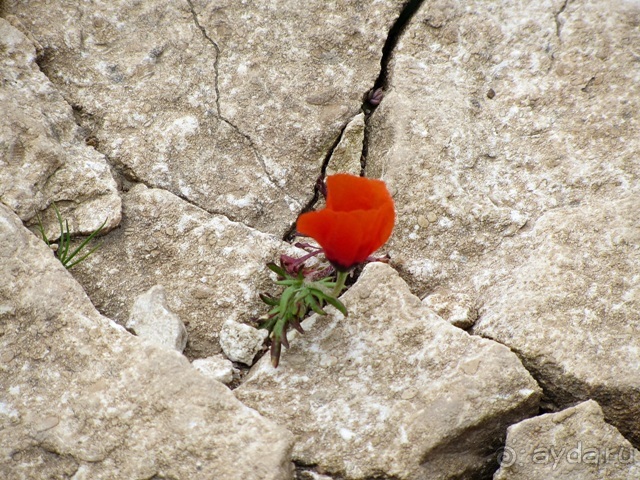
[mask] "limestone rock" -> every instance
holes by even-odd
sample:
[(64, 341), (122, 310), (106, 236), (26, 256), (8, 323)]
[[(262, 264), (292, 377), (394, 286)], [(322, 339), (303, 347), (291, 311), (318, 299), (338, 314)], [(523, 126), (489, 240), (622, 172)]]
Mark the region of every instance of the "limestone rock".
[(347, 319), (331, 308), (328, 317), (314, 316), (304, 322), (305, 335), (292, 336), (290, 349), (283, 352), (279, 368), (273, 369), (266, 355), (255, 365), (235, 394), (246, 404), (285, 425), (295, 434), (294, 460), (300, 464), (317, 466), (317, 471), (347, 479), (379, 477), (405, 479), (434, 478), (470, 478), (495, 467), (494, 453), (508, 425), (537, 412), (540, 390), (514, 354), (499, 344), (472, 336), (452, 326), (421, 304), (390, 266), (373, 262), (365, 268), (357, 283), (342, 296), (349, 313)]
[(484, 284), (509, 273), (510, 263), (528, 252), (520, 238), (544, 212), (590, 200), (597, 201), (620, 198), (640, 189), (640, 144), (638, 112), (640, 108), (640, 65), (635, 56), (640, 50), (638, 24), (640, 5), (636, 2), (566, 2), (559, 0), (541, 2), (436, 0), (423, 3), (400, 39), (389, 64), (386, 98), (370, 117), (366, 175), (386, 180), (398, 207), (398, 222), (389, 247), (394, 264), (420, 297), (439, 286), (480, 298)]
[(162, 285), (155, 285), (145, 293), (137, 297), (131, 310), (131, 314), (126, 326), (138, 336), (147, 340), (176, 350), (182, 354), (187, 342), (187, 332), (185, 326), (178, 316), (171, 312), (167, 305), (166, 292)]
[(362, 168), (361, 163), (365, 126), (365, 121), (364, 112), (357, 115), (348, 123), (343, 132), (340, 140), (333, 152), (326, 169), (326, 175), (331, 175), (337, 173), (348, 173), (359, 176)]
[(575, 480), (605, 480), (609, 479), (634, 480), (640, 477), (640, 451), (636, 450), (615, 428), (605, 422), (602, 411), (597, 402), (590, 400), (557, 413), (544, 415), (523, 421), (509, 427), (500, 470), (494, 476), (494, 480), (546, 480), (550, 479)]
[(96, 229), (106, 220), (105, 231), (112, 230), (121, 220), (121, 204), (114, 180), (103, 156), (85, 144), (74, 121), (72, 109), (40, 70), (36, 62), (35, 48), (26, 36), (0, 17), (0, 112), (0, 201), (17, 213), (23, 221), (37, 224), (36, 215), (40, 214), (49, 238), (54, 239), (59, 235), (59, 226), (50, 203), (56, 202), (64, 218), (69, 221), (70, 232), (88, 234)]
[(253, 360), (256, 355), (261, 349), (269, 333), (265, 330), (259, 330), (249, 325), (236, 322), (228, 319), (223, 325), (220, 334), (220, 342), (223, 352), (230, 360), (243, 363), (249, 366), (253, 364)]
[(423, 305), (431, 309), (441, 317), (449, 322), (458, 328), (467, 329), (472, 326), (477, 318), (477, 311), (473, 305), (471, 299), (467, 295), (445, 289), (439, 286), (430, 294), (422, 300)]
[(2, 396), (0, 412), (0, 478), (9, 480), (63, 478), (85, 479), (144, 478), (292, 479), (290, 455), (292, 435), (237, 401), (226, 387), (197, 373), (184, 357), (175, 352), (139, 340), (97, 312), (79, 285), (53, 256), (44, 244), (22, 226), (21, 220), (4, 205), (0, 205), (0, 390)]
[(167, 307), (186, 324), (189, 336), (185, 354), (192, 358), (203, 358), (220, 352), (219, 333), (223, 323), (227, 320), (243, 322), (263, 314), (265, 307), (258, 297), (258, 292), (273, 289), (266, 263), (276, 260), (280, 254), (295, 251), (292, 247), (271, 235), (262, 233), (219, 215), (212, 215), (164, 190), (137, 185), (123, 196), (123, 227), (105, 237), (102, 247), (84, 262), (74, 268), (74, 274), (83, 285), (97, 308), (104, 314), (124, 325), (130, 316), (130, 309), (136, 297), (158, 283), (164, 285), (167, 292)]
[(209, 378), (211, 378), (224, 384), (232, 383), (234, 370), (232, 362), (227, 359), (222, 355), (216, 355), (207, 358), (197, 359), (192, 362), (192, 366), (201, 373)]
[(3, 13), (15, 15), (43, 46), (46, 73), (80, 113), (79, 118), (107, 156), (132, 179), (170, 191), (211, 212), (224, 212), (232, 219), (275, 234), (286, 230), (310, 195), (326, 154), (344, 125), (359, 112), (363, 93), (371, 87), (379, 73), (382, 50), (389, 29), (406, 1), (343, 0), (338, 2), (283, 0), (276, 4), (244, 3), (235, 0), (168, 2), (157, 0), (96, 1), (89, 4), (52, 4), (45, 0), (17, 1), (3, 1)]
[(530, 254), (504, 279), (486, 292), (487, 299), (472, 332), (497, 340), (517, 352), (523, 363), (541, 385), (552, 407), (559, 408), (589, 399), (597, 400), (605, 414), (605, 418), (631, 440), (640, 444), (640, 338), (637, 333), (640, 328), (640, 225), (638, 218), (640, 195), (633, 195), (619, 200), (553, 210), (539, 219), (531, 233)]

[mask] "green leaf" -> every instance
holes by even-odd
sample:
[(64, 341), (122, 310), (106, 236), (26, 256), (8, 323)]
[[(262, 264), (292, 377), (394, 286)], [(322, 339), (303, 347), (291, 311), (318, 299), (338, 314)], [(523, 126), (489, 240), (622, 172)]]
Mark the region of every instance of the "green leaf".
[[(65, 265), (67, 269), (69, 269), (76, 265), (84, 260), (98, 249), (102, 244), (100, 243), (94, 247), (87, 253), (85, 255), (78, 259), (74, 262)], [(75, 250), (71, 257), (67, 260), (67, 262), (78, 252), (76, 251)]]
[(325, 296), (326, 301), (337, 309), (346, 317), (348, 316), (348, 313), (346, 308), (343, 303), (339, 300), (331, 296)]
[(38, 226), (38, 230), (39, 230), (43, 240), (47, 245), (49, 247), (51, 247), (51, 244), (47, 236), (41, 219), (39, 215), (40, 214), (37, 214)]
[(279, 299), (276, 297), (272, 297), (271, 295), (263, 293), (260, 293), (259, 296), (262, 301), (266, 304), (270, 306), (274, 306), (279, 305)]
[(284, 269), (273, 262), (271, 262), (266, 264), (266, 266), (280, 277), (285, 278), (289, 277)]
[(283, 293), (280, 300), (280, 307), (279, 307), (281, 312), (287, 312), (289, 309), (289, 302), (296, 290), (296, 289), (290, 286), (291, 287), (286, 288)]
[[(79, 252), (81, 252), (90, 241), (101, 232), (106, 224), (107, 220), (106, 218), (105, 221), (82, 242), (66, 259), (66, 263), (70, 262)], [(79, 263), (85, 259), (99, 248), (101, 244), (100, 244), (93, 248), (85, 255), (81, 259), (74, 262), (67, 266), (68, 269)], [(70, 236), (68, 232), (68, 223), (67, 225), (67, 234), (69, 237), (69, 244), (70, 242)]]
[(310, 294), (305, 298), (305, 300), (307, 304), (314, 312), (319, 314), (322, 315), (327, 315), (327, 313), (321, 308), (319, 304), (314, 297)]

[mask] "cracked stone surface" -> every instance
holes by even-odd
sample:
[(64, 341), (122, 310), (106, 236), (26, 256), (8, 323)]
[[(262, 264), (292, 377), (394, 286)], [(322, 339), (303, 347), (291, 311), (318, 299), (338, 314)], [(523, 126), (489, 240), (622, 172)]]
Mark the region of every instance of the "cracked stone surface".
[(474, 1), (463, 5), (453, 1), (424, 2), (401, 38), (389, 64), (387, 95), (369, 121), (367, 174), (385, 179), (396, 201), (399, 221), (389, 246), (393, 264), (422, 299), (441, 289), (465, 295), (480, 314), (473, 332), (496, 340), (513, 349), (544, 388), (549, 408), (561, 408), (592, 397), (600, 403), (607, 419), (636, 445), (640, 445), (639, 412), (640, 373), (637, 332), (640, 309), (637, 292), (640, 275), (638, 221), (640, 182), (639, 130), (640, 92), (640, 66), (635, 52), (640, 50), (640, 4), (632, 2), (501, 2)]
[(326, 317), (314, 316), (304, 322), (306, 333), (291, 340), (291, 349), (283, 353), (279, 368), (274, 370), (267, 355), (261, 358), (235, 393), (238, 398), (267, 417), (286, 425), (295, 434), (294, 461), (302, 465), (313, 465), (324, 473), (347, 479), (359, 479), (375, 477), (406, 479), (472, 478), (489, 468), (495, 468), (495, 452), (508, 424), (537, 413), (540, 389), (514, 354), (498, 343), (472, 336), (454, 327), (423, 306), (391, 267), (380, 262), (367, 265), (356, 284), (341, 297), (349, 312), (347, 319), (335, 310)]
[[(507, 425), (536, 414), (539, 392), (523, 368), (543, 387), (542, 407), (557, 412), (589, 399), (599, 401), (605, 420), (640, 448), (639, 248), (640, 175), (640, 5), (635, 1), (584, 0), (502, 1), (335, 1), (133, 0), (78, 2), (3, 0), (0, 5), (0, 206), (12, 209), (33, 232), (38, 210), (51, 234), (55, 200), (74, 232), (89, 233), (107, 217), (109, 230), (101, 250), (71, 271), (107, 320), (97, 314), (67, 274), (8, 213), (0, 228), (12, 233), (0, 246), (0, 264), (9, 266), (0, 311), (0, 448), (13, 454), (0, 460), (3, 478), (158, 478), (197, 478), (224, 471), (220, 458), (257, 465), (250, 473), (235, 470), (226, 478), (291, 478), (288, 434), (233, 401), (180, 357), (146, 345), (122, 330), (136, 297), (158, 283), (167, 286), (167, 307), (185, 322), (190, 339), (185, 352), (189, 359), (216, 358), (224, 365), (219, 377), (229, 381), (229, 362), (220, 357), (219, 332), (225, 320), (243, 322), (266, 311), (257, 294), (274, 288), (264, 263), (296, 251), (279, 240), (314, 196), (313, 186), (322, 169), (358, 171), (363, 141), (367, 176), (385, 179), (395, 198), (398, 224), (389, 244), (384, 247), (405, 285), (387, 267), (373, 266), (348, 294), (350, 318), (313, 318), (274, 372), (263, 358), (239, 392), (280, 425), (295, 427), (298, 478), (425, 478), (425, 467), (435, 478), (489, 476), (498, 468), (494, 452), (502, 445)], [(384, 98), (370, 116), (359, 115), (364, 91), (383, 86)], [(397, 38), (387, 34), (405, 3), (417, 11)], [(363, 287), (394, 292), (390, 300), (366, 296)], [(595, 412), (574, 414), (603, 430)], [(286, 390), (295, 394), (279, 406), (271, 394)], [(83, 413), (76, 419), (67, 408), (45, 409), (61, 403)], [(375, 319), (392, 318), (389, 335)], [(227, 404), (236, 424), (220, 420)], [(30, 286), (36, 301), (13, 284)], [(241, 381), (242, 372), (231, 371), (232, 386)], [(536, 426), (563, 417), (533, 419)], [(380, 72), (382, 44), (388, 49)]]
[(232, 221), (223, 216), (210, 214), (161, 189), (150, 189), (143, 185), (138, 185), (123, 195), (123, 221), (120, 229), (105, 237), (101, 248), (73, 270), (100, 312), (125, 326), (136, 297), (158, 283), (166, 288), (168, 308), (185, 323), (189, 336), (185, 353), (192, 358), (204, 358), (220, 352), (219, 334), (224, 322), (230, 320), (244, 322), (265, 312), (257, 292), (268, 290), (271, 284), (266, 263), (276, 260), (281, 253), (298, 251), (277, 238)]
[(0, 18), (0, 135), (0, 201), (18, 214), (22, 221), (37, 224), (36, 216), (40, 215), (49, 238), (57, 238), (59, 227), (51, 203), (56, 202), (61, 214), (69, 223), (69, 230), (74, 233), (89, 233), (95, 230), (106, 220), (105, 231), (113, 229), (120, 221), (121, 202), (108, 166), (103, 156), (85, 144), (79, 133), (71, 108), (37, 67), (35, 47), (26, 36), (4, 19)]
[(14, 14), (43, 47), (43, 69), (77, 111), (85, 131), (99, 143), (99, 148), (127, 176), (152, 186), (167, 189), (211, 212), (223, 212), (232, 219), (265, 231), (282, 234), (308, 199), (326, 152), (347, 121), (359, 112), (363, 93), (370, 88), (378, 74), (381, 52), (388, 30), (404, 1), (364, 2), (359, 0), (302, 2), (295, 0), (250, 4), (229, 0), (217, 2), (191, 1), (176, 2), (120, 0), (52, 7), (48, 1), (9, 1), (3, 2), (3, 14)]
[(326, 175), (332, 175), (338, 173), (348, 173), (359, 176), (362, 168), (361, 163), (361, 158), (365, 129), (365, 117), (364, 113), (360, 113), (353, 118), (347, 125), (344, 130), (338, 143), (332, 153), (326, 169)]
[(514, 350), (544, 389), (549, 402), (560, 408), (590, 398), (599, 402), (608, 421), (635, 442), (640, 442), (640, 339), (637, 334), (640, 324), (640, 229), (639, 215), (640, 194), (618, 200), (556, 209), (541, 217), (529, 235), (531, 242), (529, 255), (510, 275), (487, 291), (487, 300), (480, 311), (480, 317), (473, 329), (474, 333), (494, 339)]
[(494, 476), (494, 480), (545, 480), (552, 478), (571, 480), (604, 480), (608, 479), (631, 480), (640, 478), (640, 451), (636, 450), (614, 427), (606, 423), (601, 409), (597, 402), (590, 400), (557, 413), (544, 415), (523, 421), (509, 427), (501, 468)]
[(63, 478), (86, 479), (141, 478), (292, 479), (290, 455), (292, 437), (288, 432), (237, 401), (227, 387), (200, 374), (178, 353), (140, 341), (97, 312), (80, 286), (53, 256), (50, 250), (24, 227), (19, 218), (4, 206), (0, 205), (0, 476), (6, 480)]
[(461, 3), (451, 0), (424, 2), (394, 51), (389, 66), (387, 95), (371, 117), (366, 174), (387, 180), (398, 207), (398, 224), (391, 242), (391, 252), (397, 266), (421, 298), (439, 285), (476, 296), (482, 272), (501, 270), (506, 257), (521, 255), (520, 234), (530, 228), (544, 212), (586, 201), (618, 198), (638, 190), (640, 166), (639, 116), (640, 104), (640, 65), (634, 52), (640, 50), (640, 10), (637, 3), (603, 1), (571, 2), (560, 12), (564, 0), (525, 3), (480, 1)]

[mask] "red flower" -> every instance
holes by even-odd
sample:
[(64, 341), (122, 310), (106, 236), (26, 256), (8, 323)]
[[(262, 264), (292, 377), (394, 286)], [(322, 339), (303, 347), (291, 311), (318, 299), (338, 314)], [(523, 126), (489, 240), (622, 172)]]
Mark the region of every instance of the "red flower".
[(339, 270), (346, 271), (355, 265), (364, 261), (387, 241), (391, 234), (395, 220), (394, 203), (383, 181), (344, 174), (338, 174), (327, 177), (327, 196), (325, 209), (300, 215), (297, 222), (297, 231), (301, 234), (314, 238), (323, 248), (326, 258)]

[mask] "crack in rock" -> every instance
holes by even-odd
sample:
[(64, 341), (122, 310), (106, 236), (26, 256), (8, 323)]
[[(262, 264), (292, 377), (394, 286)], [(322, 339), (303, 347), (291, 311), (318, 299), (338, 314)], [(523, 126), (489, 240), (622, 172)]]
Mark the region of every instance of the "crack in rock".
[[(395, 49), (407, 26), (421, 6), (425, 0), (409, 0), (405, 5), (390, 29), (386, 40), (382, 50), (382, 57), (380, 63), (380, 72), (373, 86), (372, 90), (379, 88), (385, 89), (388, 85), (388, 66)], [(362, 153), (361, 156), (361, 176), (366, 176), (366, 170), (369, 140), (370, 134), (369, 119), (374, 109), (365, 109), (363, 104), (363, 110), (366, 114)]]
[[(380, 88), (384, 88), (387, 84), (388, 65), (393, 52), (406, 27), (425, 0), (409, 0), (405, 5), (391, 27), (383, 46), (380, 64), (380, 71), (371, 91)], [(366, 176), (366, 163), (370, 131), (369, 126), (369, 118), (375, 107), (368, 103), (366, 92), (361, 111), (365, 113), (365, 126), (360, 164), (361, 163), (360, 176)], [(339, 144), (349, 123), (353, 120), (355, 116), (345, 123), (325, 156), (317, 182), (324, 181), (328, 165), (336, 148)], [(307, 203), (299, 211), (298, 215), (310, 211), (316, 204), (319, 198), (319, 191), (316, 184), (313, 188), (313, 195)], [(294, 221), (283, 235), (283, 240), (290, 243), (295, 236), (295, 229), (296, 221)], [(195, 12), (191, 9), (197, 26), (202, 30), (204, 35), (213, 43), (219, 53), (218, 46), (206, 34), (203, 28), (198, 24)], [(215, 67), (217, 83), (217, 57)], [(190, 5), (192, 0), (187, 0)]]
[(270, 173), (264, 160), (260, 154), (255, 144), (249, 135), (242, 132), (238, 126), (223, 116), (221, 111), (220, 100), (221, 97), (219, 87), (219, 60), (221, 55), (221, 51), (219, 45), (208, 34), (204, 26), (199, 21), (197, 14), (193, 5), (192, 0), (186, 0), (194, 20), (194, 23), (201, 32), (206, 40), (214, 47), (216, 53), (214, 63), (214, 88), (216, 95), (215, 101), (218, 118), (229, 126), (239, 135), (247, 141), (256, 158), (268, 179), (277, 189), (286, 194), (283, 188), (276, 179), (274, 179)]
[(343, 136), (345, 130), (351, 121), (355, 116), (343, 125), (331, 146), (328, 150), (321, 166), (320, 173), (313, 187), (313, 195), (309, 200), (300, 210), (296, 218), (285, 232), (283, 236), (283, 241), (290, 243), (295, 236), (295, 229), (298, 216), (313, 209), (313, 208), (318, 202), (320, 193), (318, 187), (318, 183), (324, 181), (326, 176), (326, 170), (336, 148), (339, 144)]

